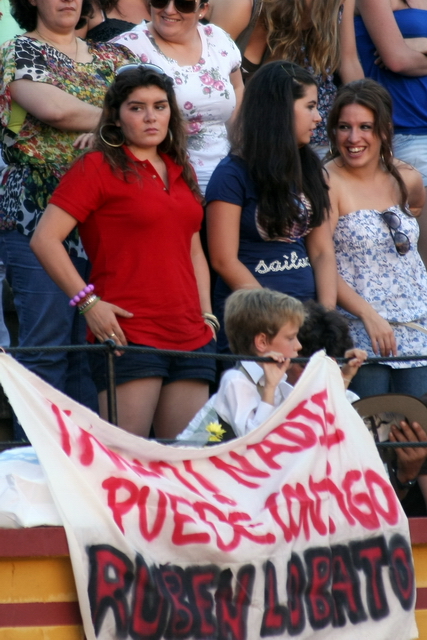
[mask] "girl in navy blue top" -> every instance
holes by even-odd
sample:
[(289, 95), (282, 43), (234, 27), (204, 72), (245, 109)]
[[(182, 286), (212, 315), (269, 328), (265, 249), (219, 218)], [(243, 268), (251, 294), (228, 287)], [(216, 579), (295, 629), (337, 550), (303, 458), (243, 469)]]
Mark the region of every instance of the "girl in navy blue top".
[[(220, 163), (214, 172), (206, 192), (209, 253), (212, 265), (219, 275), (215, 288), (214, 303), (217, 315), (221, 316), (226, 297), (234, 290), (244, 288), (268, 287), (293, 296), (301, 300), (316, 299), (326, 307), (335, 308), (337, 280), (335, 258), (328, 218), (329, 202), (328, 193), (320, 162), (309, 146), (310, 138), (321, 119), (317, 107), (317, 84), (307, 71), (292, 63), (277, 61), (263, 66), (253, 77), (246, 90), (233, 134), (231, 154)], [(227, 348), (224, 334), (219, 340), (219, 347), (223, 350)]]

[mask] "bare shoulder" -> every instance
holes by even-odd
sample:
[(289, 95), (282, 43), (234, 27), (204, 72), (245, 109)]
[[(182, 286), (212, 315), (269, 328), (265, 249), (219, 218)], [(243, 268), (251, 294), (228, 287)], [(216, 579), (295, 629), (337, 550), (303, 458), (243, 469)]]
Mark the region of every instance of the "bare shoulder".
[(419, 171), (412, 165), (396, 158), (394, 160), (394, 165), (398, 170), (402, 178), (408, 186), (412, 183), (420, 181), (422, 182), (422, 177)]
[(401, 160), (395, 159), (394, 163), (402, 178), (408, 190), (408, 192), (413, 189), (423, 188), (423, 182), (421, 173), (413, 166)]
[(405, 185), (408, 192), (408, 203), (411, 210), (414, 215), (418, 215), (424, 203), (426, 195), (421, 173), (416, 168), (409, 164), (395, 158), (394, 163)]
[(335, 160), (331, 160), (324, 165), (323, 170), (325, 179), (329, 187), (329, 196), (331, 201), (332, 209), (340, 201), (342, 192), (346, 187), (347, 182), (344, 175), (341, 167), (337, 164)]
[(342, 169), (339, 165), (335, 160), (330, 160), (324, 165), (323, 169), (325, 178), (331, 188), (332, 185), (337, 185), (344, 180)]
[(340, 215), (340, 211), (341, 207), (340, 204), (342, 200), (343, 189), (345, 186), (343, 177), (339, 167), (332, 159), (331, 161), (327, 162), (323, 168), (325, 179), (329, 187), (330, 211), (330, 218), (332, 231), (334, 231)]

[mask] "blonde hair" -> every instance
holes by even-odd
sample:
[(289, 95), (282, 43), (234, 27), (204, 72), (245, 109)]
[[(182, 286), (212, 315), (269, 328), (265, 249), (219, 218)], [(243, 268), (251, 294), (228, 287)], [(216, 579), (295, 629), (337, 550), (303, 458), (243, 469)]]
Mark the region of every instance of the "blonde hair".
[(264, 332), (270, 340), (274, 338), (286, 322), (293, 323), (299, 328), (303, 323), (306, 315), (303, 304), (298, 300), (285, 294), (265, 288), (259, 289), (244, 289), (233, 292), (228, 298), (225, 305), (224, 320), (225, 331), (232, 353), (243, 355), (257, 355), (254, 343), (255, 336)]
[(344, 0), (312, 0), (310, 15), (310, 28), (303, 29), (307, 9), (305, 0), (264, 0), (268, 34), (267, 41), (271, 54), (270, 60), (285, 59), (306, 67), (306, 58), (316, 74), (324, 75), (335, 72), (340, 63), (339, 20), (340, 8)]

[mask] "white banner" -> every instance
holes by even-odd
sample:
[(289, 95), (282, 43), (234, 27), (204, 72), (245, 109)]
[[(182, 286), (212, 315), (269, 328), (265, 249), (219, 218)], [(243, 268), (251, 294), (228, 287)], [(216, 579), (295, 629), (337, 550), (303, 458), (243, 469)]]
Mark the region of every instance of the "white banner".
[(409, 640), (418, 637), (413, 613), (415, 592), (412, 558), (407, 521), (365, 426), (346, 399), (338, 366), (321, 353), (314, 355), (291, 395), (266, 423), (243, 438), (208, 448), (176, 448), (141, 439), (110, 425), (40, 380), (6, 355), (0, 355), (0, 381), (41, 462), (67, 534), (87, 640), (148, 639), (258, 640), (265, 637), (323, 640)]

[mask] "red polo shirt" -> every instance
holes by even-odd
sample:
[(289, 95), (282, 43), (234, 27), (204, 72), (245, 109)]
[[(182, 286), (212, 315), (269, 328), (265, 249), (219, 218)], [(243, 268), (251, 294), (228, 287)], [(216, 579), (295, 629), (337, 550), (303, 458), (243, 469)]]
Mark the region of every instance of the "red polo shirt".
[(61, 208), (78, 220), (82, 241), (92, 266), (91, 280), (101, 298), (133, 313), (133, 317), (129, 319), (116, 316), (128, 340), (135, 343), (160, 348), (192, 350), (207, 344), (212, 336), (210, 329), (203, 321), (195, 276), (190, 253), (192, 237), (200, 229), (203, 211), (182, 176), (182, 169), (166, 155), (161, 154), (167, 168), (169, 186), (168, 190), (149, 161), (139, 161), (126, 149), (136, 162), (140, 178), (131, 175), (127, 182), (105, 162), (102, 152), (93, 152), (86, 155), (67, 172), (49, 201)]

